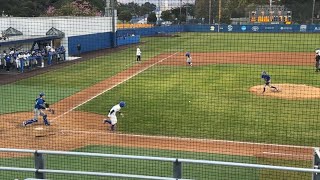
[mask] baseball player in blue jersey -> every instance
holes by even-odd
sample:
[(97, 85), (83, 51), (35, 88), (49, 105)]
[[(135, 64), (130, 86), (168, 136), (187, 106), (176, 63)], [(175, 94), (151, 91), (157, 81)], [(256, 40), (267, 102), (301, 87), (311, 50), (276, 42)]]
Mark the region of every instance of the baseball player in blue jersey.
[(108, 113), (107, 117), (108, 118), (103, 120), (103, 123), (107, 123), (111, 125), (111, 131), (115, 131), (115, 127), (117, 123), (117, 119), (116, 115), (117, 111), (122, 117), (124, 115), (120, 112), (121, 108), (125, 107), (126, 103), (123, 101), (122, 101), (118, 104), (114, 105)]
[(185, 56), (187, 57), (186, 61), (189, 66), (192, 66), (192, 58), (190, 52), (186, 52)]
[(271, 79), (270, 75), (268, 75), (266, 71), (263, 71), (261, 77), (263, 80), (264, 78), (265, 83), (262, 94), (265, 92), (267, 86), (269, 86), (271, 88), (276, 89), (274, 90), (278, 91), (280, 90), (276, 87), (271, 85)]
[(26, 125), (32, 124), (39, 121), (38, 120), (39, 115), (43, 117), (44, 124), (47, 126), (51, 125), (50, 124), (47, 118), (47, 116), (44, 110), (48, 110), (49, 111), (53, 114), (54, 114), (54, 110), (47, 107), (45, 100), (45, 95), (44, 93), (40, 93), (38, 98), (36, 98), (34, 108), (34, 118), (23, 122), (23, 126), (28, 126)]

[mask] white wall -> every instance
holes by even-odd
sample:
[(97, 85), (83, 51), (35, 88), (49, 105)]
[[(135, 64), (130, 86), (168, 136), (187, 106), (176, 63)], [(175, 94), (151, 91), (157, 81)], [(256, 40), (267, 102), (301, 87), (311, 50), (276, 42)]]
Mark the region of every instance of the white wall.
[(112, 32), (112, 17), (31, 17), (27, 18), (21, 17), (2, 17), (0, 20), (0, 29), (1, 31), (5, 30), (10, 27), (12, 27), (20, 31), (25, 35), (44, 35), (52, 26), (60, 30), (66, 34), (66, 37), (73, 36), (89, 34), (105, 32)]
[[(65, 38), (62, 39), (61, 44), (66, 48), (66, 52), (68, 52), (68, 37), (72, 36), (76, 36), (90, 34), (106, 32), (112, 32), (112, 17), (0, 17), (0, 31), (3, 31), (10, 27), (12, 27), (20, 31), (25, 35), (45, 35), (48, 30), (53, 27), (65, 33)], [(116, 24), (117, 20), (116, 18), (115, 22)]]

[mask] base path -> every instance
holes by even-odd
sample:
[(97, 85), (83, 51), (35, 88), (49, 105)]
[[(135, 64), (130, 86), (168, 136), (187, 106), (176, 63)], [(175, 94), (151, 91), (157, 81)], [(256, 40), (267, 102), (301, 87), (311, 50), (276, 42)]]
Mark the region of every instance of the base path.
[[(313, 150), (311, 147), (305, 147), (285, 145), (278, 145), (257, 143), (237, 142), (221, 140), (199, 139), (157, 136), (138, 135), (117, 133), (112, 133), (108, 131), (106, 126), (101, 123), (104, 116), (86, 112), (73, 111), (74, 109), (140, 73), (149, 68), (157, 64), (176, 65), (185, 65), (183, 53), (173, 53), (171, 54), (162, 54), (140, 64), (136, 64), (126, 70), (73, 95), (58, 102), (52, 105), (57, 113), (49, 116), (53, 126), (47, 127), (43, 126), (42, 122), (28, 127), (21, 127), (21, 122), (33, 116), (32, 112), (22, 113), (5, 114), (0, 116), (0, 143), (2, 147), (53, 150), (70, 150), (89, 145), (113, 145), (127, 147), (135, 147), (170, 150), (178, 150), (194, 152), (201, 152), (245, 156), (264, 157), (280, 159), (295, 159), (312, 160)], [(199, 65), (221, 63), (223, 62), (213, 57), (224, 57), (216, 53), (199, 53), (194, 56), (194, 64)], [(310, 59), (300, 59), (301, 64), (296, 62), (291, 65), (312, 65)], [(242, 53), (242, 56), (255, 57), (258, 53)], [(14, 155), (9, 153), (1, 153), (0, 156), (6, 157)], [(269, 60), (260, 60), (259, 62), (269, 64)], [(311, 54), (304, 54), (300, 57), (311, 57)], [(282, 53), (271, 57), (283, 57)], [(45, 136), (38, 136), (40, 130)], [(196, 60), (197, 58), (206, 60), (202, 62)], [(233, 53), (238, 57), (239, 53)], [(257, 63), (255, 60), (252, 64)]]
[[(213, 53), (191, 53), (193, 66), (200, 66), (210, 64), (255, 64), (284, 65), (294, 65), (313, 66), (315, 63), (315, 58), (314, 53), (286, 52), (255, 52), (247, 53), (241, 52), (217, 52)], [(180, 53), (179, 55), (162, 62), (161, 64), (166, 65), (186, 65), (186, 58), (184, 53)]]

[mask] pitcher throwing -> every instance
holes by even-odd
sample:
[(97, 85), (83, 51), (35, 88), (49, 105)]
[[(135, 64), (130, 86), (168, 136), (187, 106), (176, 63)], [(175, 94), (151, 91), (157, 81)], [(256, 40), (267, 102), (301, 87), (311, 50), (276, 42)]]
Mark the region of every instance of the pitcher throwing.
[(261, 77), (263, 80), (264, 78), (265, 83), (262, 94), (264, 94), (265, 91), (267, 86), (268, 86), (273, 89), (275, 89), (278, 93), (279, 89), (276, 87), (271, 85), (271, 79), (270, 75), (268, 75), (266, 71), (263, 71)]

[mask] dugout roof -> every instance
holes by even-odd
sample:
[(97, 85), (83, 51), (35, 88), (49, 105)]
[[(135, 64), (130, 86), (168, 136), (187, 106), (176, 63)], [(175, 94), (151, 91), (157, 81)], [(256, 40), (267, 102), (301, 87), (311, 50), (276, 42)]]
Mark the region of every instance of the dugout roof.
[(51, 35), (52, 36), (60, 36), (58, 37), (63, 38), (65, 35), (65, 33), (53, 27), (46, 33), (47, 36)]
[(16, 44), (27, 43), (31, 43), (39, 41), (48, 41), (56, 39), (60, 39), (61, 37), (57, 35), (53, 35), (37, 36), (31, 36), (22, 35), (18, 36), (12, 36), (8, 38), (10, 39), (4, 40), (0, 40), (0, 46), (11, 45)]
[(9, 27), (9, 28), (2, 32), (5, 36), (16, 36), (23, 35), (23, 33), (15, 29), (16, 28)]

